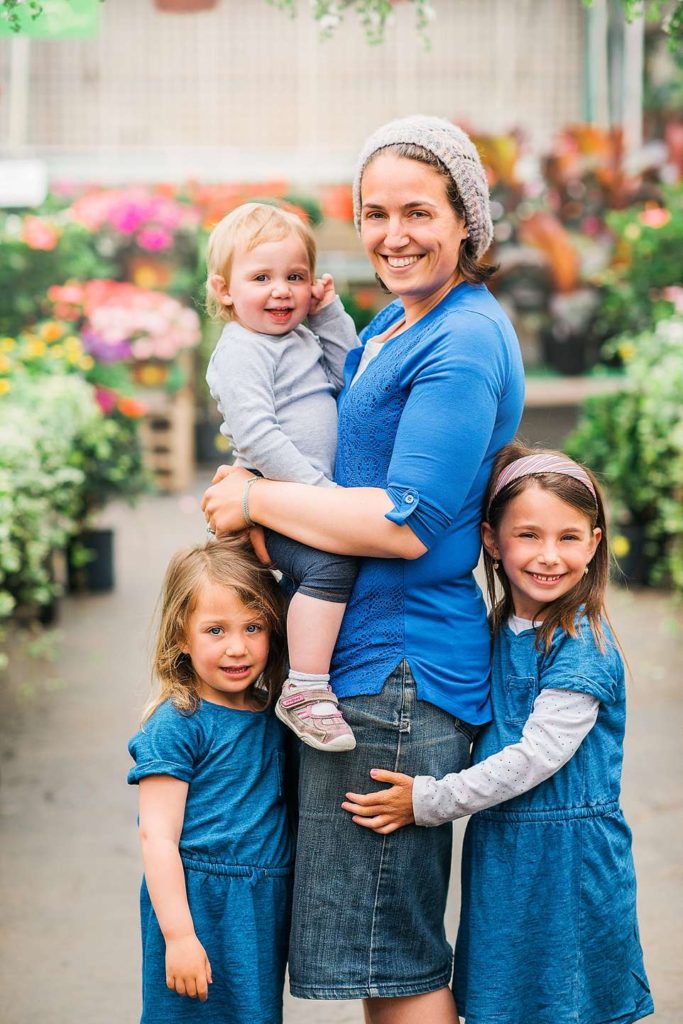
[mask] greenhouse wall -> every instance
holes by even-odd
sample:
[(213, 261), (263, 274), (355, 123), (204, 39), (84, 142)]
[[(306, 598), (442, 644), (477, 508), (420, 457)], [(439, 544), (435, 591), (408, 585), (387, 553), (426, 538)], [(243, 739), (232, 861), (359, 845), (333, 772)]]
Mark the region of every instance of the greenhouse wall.
[[(300, 0), (298, 17), (293, 19), (264, 0), (221, 0), (214, 10), (191, 15), (159, 12), (152, 0), (106, 0), (102, 7), (100, 35), (85, 40), (1, 40), (0, 76), (6, 101), (0, 105), (0, 139), (8, 140), (12, 63), (15, 82), (22, 80), (17, 64), (23, 58), (28, 95), (23, 138), (14, 137), (12, 155), (45, 156), (54, 172), (105, 179), (198, 176), (254, 178), (280, 173), (296, 180), (330, 181), (348, 179), (359, 144), (371, 129), (394, 116), (419, 111), (450, 117), (479, 132), (505, 132), (521, 124), (534, 149), (544, 149), (557, 129), (581, 118), (582, 79), (585, 13), (580, 0), (436, 0), (428, 51), (417, 37), (412, 4), (399, 4), (383, 45), (368, 45), (353, 12), (322, 46), (306, 0)], [(18, 45), (29, 48), (22, 58)]]

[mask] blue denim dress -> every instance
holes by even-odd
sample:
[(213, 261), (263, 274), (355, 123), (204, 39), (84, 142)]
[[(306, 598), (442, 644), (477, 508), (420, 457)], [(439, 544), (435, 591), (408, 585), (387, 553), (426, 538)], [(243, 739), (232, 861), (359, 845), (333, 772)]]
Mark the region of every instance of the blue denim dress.
[(258, 712), (236, 710), (203, 701), (194, 715), (182, 714), (166, 701), (131, 740), (128, 748), (136, 763), (127, 776), (131, 785), (152, 774), (170, 775), (189, 783), (184, 821), (179, 847), (184, 868), (188, 900), (197, 936), (204, 947), (212, 967), (213, 980), (206, 1003), (178, 995), (165, 985), (165, 943), (143, 879), (141, 895), (143, 978), (143, 1004), (141, 1024), (227, 1024), (280, 1024), (290, 916), (293, 851), (284, 796), (284, 755), (285, 731), (270, 710)]
[(609, 635), (605, 652), (601, 654), (585, 621), (575, 639), (558, 629), (548, 654), (537, 651), (535, 630), (527, 630), (516, 636), (506, 625), (500, 632), (494, 650), (492, 693), (495, 720), (481, 731), (475, 744), (475, 763), (518, 741), (539, 690), (546, 687), (589, 693), (601, 701), (597, 721), (571, 760), (551, 778), (527, 793), (471, 817), (463, 849), (461, 921), (456, 945), (454, 989), (459, 1012), (471, 1024), (628, 1024), (654, 1012), (643, 961), (636, 914), (636, 882), (631, 850), (631, 835), (619, 804), (625, 713), (624, 665)]

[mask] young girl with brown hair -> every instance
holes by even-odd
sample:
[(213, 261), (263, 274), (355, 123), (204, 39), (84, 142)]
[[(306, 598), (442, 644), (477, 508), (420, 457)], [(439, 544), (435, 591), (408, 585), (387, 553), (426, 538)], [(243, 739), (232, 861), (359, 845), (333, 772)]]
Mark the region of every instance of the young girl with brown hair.
[(482, 535), (494, 638), (492, 677), (493, 722), (481, 730), (475, 742), (473, 767), (438, 780), (373, 769), (371, 776), (391, 787), (368, 795), (348, 794), (344, 805), (358, 823), (386, 835), (405, 825), (434, 826), (471, 814), (463, 849), (461, 919), (455, 954), (454, 992), (459, 1012), (469, 1024), (628, 1024), (654, 1012), (638, 936), (631, 836), (619, 803), (625, 712), (624, 668), (604, 607), (609, 561), (604, 505), (597, 482), (589, 471), (557, 452), (535, 451), (514, 442), (504, 447), (496, 458), (486, 498)]
[(129, 749), (135, 761), (127, 780), (140, 788), (139, 826), (145, 874), (140, 895), (143, 950), (143, 995), (142, 1024), (233, 1021), (237, 1024), (274, 1024), (281, 1020), (290, 908), (293, 850), (284, 797), (285, 731), (272, 712), (285, 672), (284, 602), (272, 573), (261, 565), (244, 542), (224, 540), (181, 551), (172, 558), (164, 582), (154, 668), (160, 686), (145, 710), (140, 731), (130, 740)]

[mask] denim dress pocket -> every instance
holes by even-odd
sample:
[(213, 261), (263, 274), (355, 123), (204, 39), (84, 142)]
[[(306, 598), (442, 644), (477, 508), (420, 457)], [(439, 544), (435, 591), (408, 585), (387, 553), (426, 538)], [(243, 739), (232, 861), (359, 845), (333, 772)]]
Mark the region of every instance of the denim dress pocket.
[(523, 725), (529, 717), (536, 694), (536, 686), (537, 682), (534, 676), (521, 676), (512, 674), (507, 676), (505, 684), (505, 714), (504, 719), (507, 724), (514, 725)]

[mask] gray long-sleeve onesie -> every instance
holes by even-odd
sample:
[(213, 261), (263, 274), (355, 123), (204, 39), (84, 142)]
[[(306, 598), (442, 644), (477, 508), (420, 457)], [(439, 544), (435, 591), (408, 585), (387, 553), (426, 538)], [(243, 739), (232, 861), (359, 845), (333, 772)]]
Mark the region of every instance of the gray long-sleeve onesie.
[(223, 418), (222, 432), (233, 441), (236, 463), (270, 479), (331, 486), (336, 452), (337, 420), (335, 396), (343, 387), (343, 368), (347, 353), (359, 344), (353, 322), (337, 298), (309, 320), (315, 333), (302, 324), (295, 330), (279, 336), (253, 332), (234, 322), (227, 323), (209, 363), (206, 380)]

